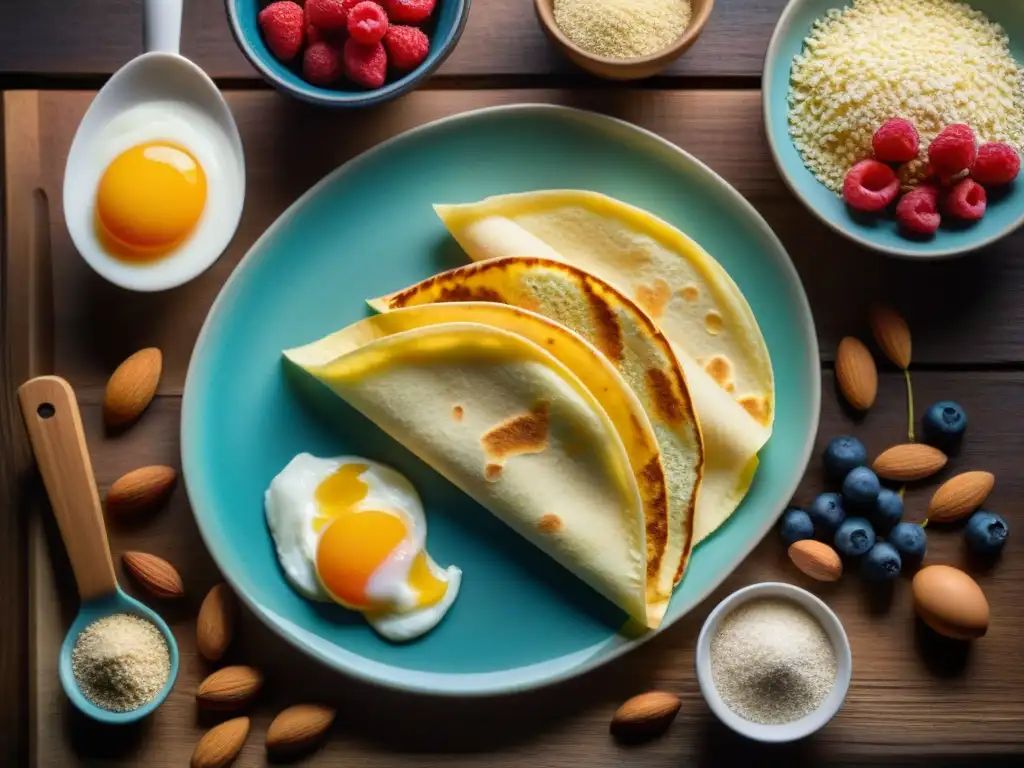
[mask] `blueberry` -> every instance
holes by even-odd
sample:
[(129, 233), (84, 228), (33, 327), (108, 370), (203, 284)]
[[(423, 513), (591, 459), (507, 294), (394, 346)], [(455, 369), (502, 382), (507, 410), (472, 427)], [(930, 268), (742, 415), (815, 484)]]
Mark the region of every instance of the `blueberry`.
[(878, 542), (871, 548), (863, 559), (861, 565), (862, 573), (865, 578), (878, 581), (886, 581), (896, 578), (900, 573), (902, 566), (902, 561), (899, 553), (895, 547), (885, 542)]
[(852, 517), (845, 520), (839, 527), (836, 533), (834, 543), (836, 548), (841, 554), (851, 557), (856, 557), (864, 554), (874, 546), (876, 539), (875, 533), (869, 521), (863, 518)]
[(791, 508), (784, 513), (781, 519), (780, 534), (784, 542), (788, 546), (799, 541), (812, 538), (814, 533), (814, 527), (810, 517), (807, 512), (801, 509)]
[(891, 490), (883, 488), (878, 494), (872, 516), (872, 521), (879, 532), (888, 532), (901, 520), (904, 509), (904, 503), (899, 494)]
[(881, 488), (877, 475), (870, 469), (866, 467), (857, 467), (848, 474), (842, 483), (842, 494), (847, 505), (867, 509), (871, 508), (875, 503), (880, 492)]
[(830, 441), (825, 451), (823, 459), (826, 475), (835, 482), (840, 482), (855, 468), (866, 465), (867, 461), (867, 453), (863, 444), (853, 436), (839, 436)]
[(815, 498), (808, 510), (809, 516), (819, 537), (827, 538), (832, 536), (846, 516), (842, 498), (838, 493), (824, 493)]
[(967, 426), (967, 417), (962, 407), (951, 401), (940, 401), (929, 407), (923, 418), (923, 430), (925, 442), (940, 447), (946, 447), (955, 446), (963, 436)]
[(972, 515), (967, 524), (964, 533), (968, 547), (973, 551), (982, 555), (993, 555), (1001, 551), (1008, 535), (1008, 525), (1002, 517), (989, 511), (979, 510)]
[(925, 531), (919, 524), (907, 522), (899, 522), (888, 536), (888, 540), (904, 558), (917, 562), (922, 561), (927, 551), (927, 535)]

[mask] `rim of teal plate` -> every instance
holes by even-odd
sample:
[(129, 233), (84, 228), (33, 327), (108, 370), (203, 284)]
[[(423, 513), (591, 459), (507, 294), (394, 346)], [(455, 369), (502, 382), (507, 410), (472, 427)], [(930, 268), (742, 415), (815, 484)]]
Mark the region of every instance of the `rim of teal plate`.
[[(786, 186), (814, 216), (836, 233), (871, 250), (916, 261), (943, 260), (965, 256), (1000, 241), (1024, 225), (1024, 212), (1015, 220), (1010, 222), (1002, 229), (967, 246), (932, 250), (924, 252), (876, 242), (838, 224), (824, 214), (801, 192), (783, 161), (780, 149), (776, 141), (770, 107), (775, 98), (772, 74), (779, 65), (779, 51), (783, 41), (791, 32), (791, 19), (798, 9), (805, 5), (810, 0), (789, 0), (775, 27), (767, 49), (762, 72), (762, 111), (764, 130), (775, 164)], [(845, 0), (837, 0), (837, 7), (848, 5)]]
[[(445, 697), (482, 697), (514, 694), (539, 689), (586, 674), (645, 644), (702, 604), (756, 547), (773, 526), (779, 514), (796, 491), (809, 462), (820, 420), (821, 384), (816, 331), (810, 305), (796, 269), (782, 243), (751, 203), (706, 164), (663, 137), (626, 121), (585, 110), (554, 104), (525, 103), (487, 107), (447, 116), (403, 132), (350, 159), (326, 175), (289, 206), (252, 245), (221, 288), (204, 321), (191, 356), (184, 387), (180, 431), (184, 483), (196, 523), (207, 550), (236, 594), (273, 632), (305, 654), (332, 669), (374, 685), (403, 692)], [(771, 256), (795, 287), (804, 347), (815, 351), (815, 362), (805, 374), (809, 398), (810, 422), (796, 465), (802, 469), (781, 491), (780, 497), (785, 499), (775, 514), (766, 515), (754, 534), (730, 564), (709, 580), (685, 608), (664, 620), (659, 628), (628, 639), (621, 633), (582, 650), (532, 665), (493, 672), (462, 674), (423, 672), (376, 662), (335, 644), (329, 654), (302, 636), (318, 637), (262, 606), (224, 570), (200, 509), (201, 493), (190, 481), (184, 446), (192, 444), (190, 425), (195, 421), (192, 391), (196, 385), (195, 372), (214, 318), (231, 293), (231, 287), (269, 239), (289, 222), (308, 201), (339, 176), (389, 150), (392, 145), (415, 135), (436, 130), (447, 124), (486, 115), (503, 114), (527, 114), (531, 112), (561, 114), (592, 124), (610, 123), (636, 133), (698, 167), (725, 190), (736, 206), (746, 215), (770, 247)]]

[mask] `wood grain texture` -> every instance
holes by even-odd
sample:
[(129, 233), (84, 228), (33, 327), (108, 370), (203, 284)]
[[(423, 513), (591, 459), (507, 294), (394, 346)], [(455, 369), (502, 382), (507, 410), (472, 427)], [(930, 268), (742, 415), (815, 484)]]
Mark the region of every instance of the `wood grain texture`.
[[(929, 563), (945, 562), (970, 568), (987, 593), (993, 612), (989, 635), (968, 649), (936, 638), (913, 619), (909, 579), (898, 580), (890, 592), (869, 591), (854, 571), (832, 586), (812, 581), (794, 569), (776, 535), (771, 535), (712, 598), (645, 647), (581, 679), (538, 692), (501, 699), (438, 701), (376, 689), (327, 671), (304, 659), (243, 610), (236, 641), (223, 662), (252, 664), (266, 672), (267, 683), (252, 711), (254, 728), (238, 765), (264, 765), (263, 740), (269, 722), (282, 707), (310, 699), (339, 707), (338, 722), (326, 747), (309, 761), (308, 765), (443, 766), (589, 765), (593, 766), (850, 765), (888, 760), (906, 765), (995, 765), (1024, 756), (1024, 648), (1019, 641), (1024, 600), (1024, 537), (1012, 536), (1002, 559), (987, 571), (967, 561), (958, 529), (935, 530), (930, 533)], [(784, 580), (815, 591), (837, 611), (849, 634), (854, 656), (854, 680), (843, 712), (824, 731), (802, 744), (776, 748), (756, 747), (732, 735), (715, 721), (700, 696), (693, 672), (693, 648), (702, 620), (717, 601), (740, 586), (763, 580)], [(110, 523), (113, 550), (141, 549), (163, 556), (180, 568), (188, 595), (180, 606), (156, 606), (168, 620), (182, 649), (179, 682), (167, 703), (149, 723), (123, 737), (78, 718), (64, 700), (54, 672), (44, 666), (36, 670), (40, 729), (54, 737), (41, 741), (37, 765), (84, 765), (100, 758), (108, 765), (182, 766), (208, 722), (197, 717), (192, 694), (210, 669), (195, 650), (195, 616), (204, 594), (220, 578), (199, 537), (182, 487), (178, 486), (167, 508), (143, 523), (126, 527)], [(957, 397), (970, 413), (971, 429), (963, 451), (942, 475), (907, 492), (907, 519), (922, 520), (932, 491), (949, 473), (982, 467), (997, 473), (997, 483), (988, 505), (1004, 514), (1012, 526), (1024, 526), (1018, 502), (1024, 490), (1016, 459), (1024, 449), (1024, 412), (1005, 410), (1005, 403), (1019, 401), (1024, 373), (930, 373), (915, 376), (919, 407), (942, 397)], [(136, 427), (115, 440), (103, 437), (99, 388), (79, 391), (100, 487), (105, 490), (117, 476), (141, 463), (178, 463), (179, 398), (161, 397)], [(838, 403), (832, 374), (825, 373), (821, 432), (814, 451), (818, 455), (831, 435), (846, 431), (860, 436), (872, 454), (901, 439), (906, 430), (903, 382), (897, 374), (883, 374), (877, 406), (856, 424)], [(607, 734), (611, 716), (623, 699), (654, 686), (680, 695), (684, 706), (665, 738), (638, 748), (619, 747)], [(803, 505), (827, 487), (816, 459), (794, 500)], [(69, 594), (68, 574), (58, 562), (57, 581), (63, 595)], [(46, 639), (54, 652), (61, 633)], [(133, 584), (125, 583), (138, 598), (148, 600)], [(58, 628), (61, 621), (39, 616)]]
[[(142, 3), (135, 0), (35, 0), (23, 4), (0, 33), (0, 72), (82, 76), (111, 73), (142, 50)], [(458, 77), (537, 76), (570, 73), (589, 80), (547, 41), (535, 16), (532, 0), (473, 0), (469, 23), (456, 50), (440, 70), (435, 81)], [(669, 76), (732, 77), (759, 78), (768, 40), (786, 0), (717, 0), (713, 14), (698, 43), (667, 71)], [(182, 52), (215, 78), (259, 78), (258, 74), (240, 52), (229, 30), (223, 0), (186, 0), (182, 33)]]
[(907, 315), (914, 336), (914, 364), (1016, 364), (1024, 360), (1024, 263), (1019, 256), (1024, 243), (1024, 230), (974, 257), (934, 264), (892, 260), (859, 249), (825, 228), (790, 195), (778, 176), (761, 133), (759, 94), (751, 91), (637, 91), (496, 90), (421, 92), (377, 111), (345, 113), (316, 110), (267, 92), (228, 93), (228, 100), (238, 122), (247, 157), (248, 191), (242, 222), (230, 249), (208, 272), (182, 288), (159, 294), (130, 294), (97, 277), (75, 252), (62, 221), (61, 186), (66, 156), (75, 128), (90, 101), (91, 93), (39, 93), (42, 167), (38, 184), (49, 200), (53, 257), (56, 365), (76, 387), (101, 384), (125, 357), (143, 346), (160, 346), (164, 354), (163, 395), (180, 393), (193, 344), (205, 315), (224, 280), (257, 237), (303, 192), (347, 159), (404, 130), (427, 121), (479, 107), (524, 102), (546, 102), (587, 108), (634, 122), (678, 144), (718, 172), (756, 206), (785, 243), (798, 269), (814, 309), (823, 358), (830, 361), (840, 337), (852, 333), (868, 341), (867, 308), (877, 300), (888, 300)]

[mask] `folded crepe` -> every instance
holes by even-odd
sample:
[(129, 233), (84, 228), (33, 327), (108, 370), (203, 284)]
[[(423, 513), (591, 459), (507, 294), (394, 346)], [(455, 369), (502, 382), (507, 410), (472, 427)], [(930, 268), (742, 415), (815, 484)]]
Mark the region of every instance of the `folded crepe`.
[(540, 316), (508, 306), (464, 304), (419, 307), (370, 318), (304, 347), (285, 351), (286, 358), (315, 377), (483, 506), (645, 626), (658, 627), (672, 592), (659, 587), (661, 570), (679, 567), (665, 560), (667, 533), (664, 480), (654, 433), (639, 401), (606, 359), (578, 336)]
[(669, 344), (650, 319), (631, 302), (607, 284), (568, 264), (540, 259), (505, 258), (493, 260), (443, 273), (392, 295), (370, 301), (372, 307), (384, 312), (414, 306), (466, 301), (502, 303), (526, 309), (578, 334), (595, 347), (615, 368), (639, 400), (653, 428), (661, 458), (667, 494), (668, 524), (664, 562), (676, 567), (660, 569), (658, 593), (669, 594), (681, 577), (691, 546), (695, 507), (705, 494), (698, 496), (704, 463), (701, 439), (684, 377)]
[[(602, 279), (636, 302), (668, 338), (686, 375), (704, 438), (707, 460), (703, 493), (713, 498), (699, 505), (693, 536), (697, 543), (715, 531), (733, 512), (746, 493), (757, 467), (757, 453), (771, 435), (775, 406), (774, 379), (768, 350), (755, 318), (741, 291), (722, 266), (685, 234), (650, 213), (598, 193), (572, 190), (552, 190), (494, 197), (467, 205), (437, 205), (434, 209), (472, 261), (512, 256), (538, 257), (569, 263)], [(709, 489), (709, 479), (722, 487)]]

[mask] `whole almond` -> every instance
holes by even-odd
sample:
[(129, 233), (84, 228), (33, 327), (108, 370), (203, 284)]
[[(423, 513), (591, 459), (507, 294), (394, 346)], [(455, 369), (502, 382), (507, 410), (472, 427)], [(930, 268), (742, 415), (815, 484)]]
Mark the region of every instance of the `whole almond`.
[(836, 357), (836, 374), (839, 387), (843, 395), (852, 407), (861, 411), (867, 411), (874, 403), (877, 395), (878, 378), (876, 365), (867, 347), (857, 339), (846, 336), (839, 344)]
[(132, 551), (122, 554), (122, 561), (127, 571), (148, 591), (156, 597), (167, 599), (176, 599), (184, 596), (184, 588), (182, 580), (177, 570), (165, 560), (154, 555), (141, 552)]
[(919, 443), (909, 443), (891, 447), (878, 456), (871, 467), (880, 478), (891, 481), (910, 482), (921, 480), (930, 477), (942, 469), (947, 463), (946, 455), (934, 447)]
[(903, 317), (890, 307), (884, 306), (877, 306), (870, 312), (870, 324), (876, 342), (888, 359), (900, 368), (905, 370), (911, 365), (912, 343), (909, 327)]
[(113, 483), (107, 493), (106, 500), (107, 509), (111, 514), (119, 516), (134, 514), (155, 506), (165, 499), (175, 484), (177, 473), (173, 467), (154, 465), (139, 468), (128, 472)]
[(206, 596), (200, 608), (197, 620), (197, 646), (201, 655), (209, 661), (218, 661), (225, 653), (233, 637), (235, 605), (233, 595), (228, 586), (222, 583), (213, 587)]
[(681, 706), (681, 701), (676, 695), (661, 691), (650, 691), (627, 700), (616, 712), (611, 723), (611, 731), (618, 739), (631, 741), (651, 738), (664, 732), (674, 719)]
[(983, 471), (971, 471), (954, 476), (945, 482), (934, 494), (928, 507), (928, 520), (943, 523), (958, 520), (976, 511), (983, 503), (994, 487), (995, 479), (993, 474)]
[(222, 723), (208, 731), (200, 740), (196, 746), (191, 759), (190, 768), (224, 768), (234, 762), (243, 747), (249, 731), (250, 723), (248, 717), (239, 717)]
[(210, 709), (227, 710), (237, 709), (246, 705), (262, 687), (263, 677), (259, 671), (249, 666), (238, 665), (225, 667), (213, 673), (200, 683), (196, 696), (197, 702)]
[(268, 728), (266, 739), (267, 751), (274, 753), (296, 753), (303, 752), (318, 743), (333, 723), (335, 718), (335, 710), (326, 706), (307, 704), (301, 704), (287, 708), (277, 715)]
[(824, 582), (831, 582), (836, 581), (842, 576), (843, 570), (842, 560), (834, 549), (826, 544), (815, 540), (803, 540), (794, 543), (789, 548), (788, 553), (791, 560), (803, 573), (812, 578)]
[(162, 352), (156, 348), (146, 348), (135, 353), (119, 365), (107, 383), (104, 401), (104, 417), (108, 426), (113, 427), (125, 426), (137, 419), (148, 406), (156, 393), (162, 370)]

